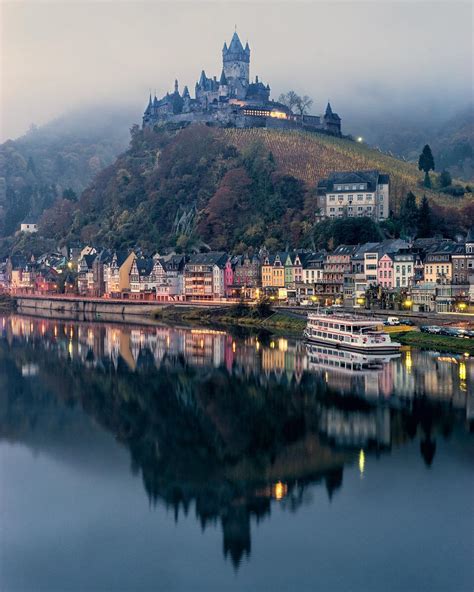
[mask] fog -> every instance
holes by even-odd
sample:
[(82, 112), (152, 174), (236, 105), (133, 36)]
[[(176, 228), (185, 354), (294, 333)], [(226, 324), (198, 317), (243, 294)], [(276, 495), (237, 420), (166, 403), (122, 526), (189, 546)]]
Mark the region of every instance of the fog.
[(203, 67), (208, 75), (220, 76), (223, 41), (229, 42), (236, 26), (243, 43), (248, 40), (251, 50), (251, 74), (270, 84), (273, 98), (291, 88), (314, 98), (313, 113), (321, 113), (328, 99), (352, 132), (351, 119), (383, 114), (416, 121), (419, 117), (447, 118), (472, 99), (472, 4), (467, 2), (379, 2), (192, 2), (11, 2), (1, 4), (1, 141), (23, 134), (32, 123), (40, 125), (72, 109), (98, 103), (109, 105), (113, 109), (122, 106), (135, 115), (132, 120), (139, 122), (150, 90), (160, 96), (172, 88), (177, 77), (181, 88), (187, 83), (191, 93)]

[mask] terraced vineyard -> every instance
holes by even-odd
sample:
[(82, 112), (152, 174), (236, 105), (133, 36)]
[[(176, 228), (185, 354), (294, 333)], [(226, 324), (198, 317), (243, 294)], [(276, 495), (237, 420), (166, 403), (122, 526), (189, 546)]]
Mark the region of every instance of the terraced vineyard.
[(226, 140), (241, 150), (255, 141), (262, 142), (273, 154), (280, 170), (303, 180), (310, 186), (315, 186), (318, 181), (334, 171), (378, 169), (383, 172), (389, 173), (391, 178), (391, 208), (397, 209), (401, 200), (410, 189), (420, 198), (425, 194), (434, 202), (444, 206), (457, 207), (465, 205), (468, 199), (473, 199), (472, 194), (468, 194), (463, 198), (454, 198), (450, 195), (427, 190), (420, 186), (421, 174), (415, 165), (396, 159), (360, 143), (315, 133), (292, 131), (284, 131), (252, 128), (254, 129), (227, 129), (223, 131)]

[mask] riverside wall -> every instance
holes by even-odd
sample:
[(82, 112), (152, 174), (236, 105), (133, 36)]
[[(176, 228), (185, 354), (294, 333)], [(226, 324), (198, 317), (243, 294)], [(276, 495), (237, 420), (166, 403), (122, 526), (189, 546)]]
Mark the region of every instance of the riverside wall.
[(155, 309), (163, 305), (162, 303), (155, 301), (136, 301), (112, 300), (87, 298), (48, 296), (16, 295), (15, 298), (18, 312), (41, 314), (47, 316), (78, 318), (85, 317), (90, 318), (99, 317), (103, 315), (140, 316), (148, 316)]

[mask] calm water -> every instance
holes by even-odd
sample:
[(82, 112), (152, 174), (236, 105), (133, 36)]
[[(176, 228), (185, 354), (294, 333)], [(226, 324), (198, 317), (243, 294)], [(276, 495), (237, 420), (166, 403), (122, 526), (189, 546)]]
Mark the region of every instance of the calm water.
[(329, 352), (308, 352), (301, 341), (266, 336), (240, 337), (216, 331), (124, 325), (60, 322), (15, 316), (0, 319), (0, 587), (2, 591), (254, 590), (473, 591), (474, 522), (474, 358), (411, 350), (362, 373), (339, 367), (340, 359)]

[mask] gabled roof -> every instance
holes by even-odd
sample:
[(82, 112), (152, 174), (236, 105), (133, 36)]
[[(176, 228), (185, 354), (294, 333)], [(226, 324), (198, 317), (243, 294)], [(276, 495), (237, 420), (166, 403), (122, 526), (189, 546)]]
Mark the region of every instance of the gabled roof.
[(152, 258), (137, 258), (134, 263), (136, 264), (139, 276), (149, 276), (153, 270), (154, 262)]
[(191, 255), (189, 259), (188, 264), (193, 265), (216, 265), (224, 267), (227, 261), (228, 257), (227, 253), (221, 252), (209, 252), (205, 253), (200, 253)]

